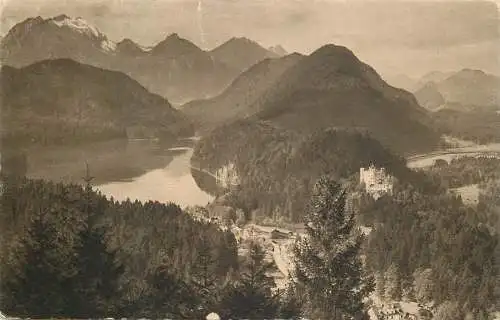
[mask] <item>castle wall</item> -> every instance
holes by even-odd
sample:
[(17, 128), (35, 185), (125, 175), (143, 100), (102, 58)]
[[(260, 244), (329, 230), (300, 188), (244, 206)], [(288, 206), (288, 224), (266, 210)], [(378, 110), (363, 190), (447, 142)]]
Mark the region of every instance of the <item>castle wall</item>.
[(378, 198), (384, 194), (388, 193), (392, 195), (393, 184), (393, 180), (391, 176), (386, 173), (385, 169), (378, 169), (371, 165), (368, 169), (360, 168), (360, 183), (365, 185), (365, 190), (375, 198)]

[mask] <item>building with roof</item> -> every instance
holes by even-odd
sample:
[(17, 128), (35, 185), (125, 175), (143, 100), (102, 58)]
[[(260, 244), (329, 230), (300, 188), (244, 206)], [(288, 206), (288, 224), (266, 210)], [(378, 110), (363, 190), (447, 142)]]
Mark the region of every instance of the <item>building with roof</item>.
[(373, 164), (366, 168), (360, 168), (360, 184), (365, 185), (365, 191), (369, 194), (374, 198), (377, 199), (386, 194), (392, 195), (393, 192), (394, 178), (386, 172), (385, 168), (376, 168)]

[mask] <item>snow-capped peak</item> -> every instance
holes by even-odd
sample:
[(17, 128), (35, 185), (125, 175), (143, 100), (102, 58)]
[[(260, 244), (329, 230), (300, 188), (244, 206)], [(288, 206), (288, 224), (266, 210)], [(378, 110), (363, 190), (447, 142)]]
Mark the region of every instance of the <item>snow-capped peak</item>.
[(277, 46), (272, 46), (268, 48), (268, 50), (280, 56), (284, 56), (287, 55), (287, 51), (280, 45), (275, 45)]
[(85, 35), (91, 39), (100, 41), (100, 45), (103, 50), (110, 52), (116, 50), (116, 44), (110, 40), (94, 26), (90, 24), (85, 20), (80, 17), (74, 18), (69, 17), (65, 15), (60, 15), (48, 20), (52, 23), (62, 28), (68, 28), (72, 30), (81, 34)]
[(52, 23), (53, 23), (60, 27), (67, 27), (73, 30), (87, 35), (92, 37), (99, 38), (102, 36), (102, 33), (95, 27), (91, 25), (83, 19), (79, 17), (75, 19), (69, 17), (65, 15), (61, 15), (51, 19)]
[(101, 48), (106, 51), (110, 52), (114, 52), (116, 49), (116, 43), (106, 38), (105, 39), (101, 41)]

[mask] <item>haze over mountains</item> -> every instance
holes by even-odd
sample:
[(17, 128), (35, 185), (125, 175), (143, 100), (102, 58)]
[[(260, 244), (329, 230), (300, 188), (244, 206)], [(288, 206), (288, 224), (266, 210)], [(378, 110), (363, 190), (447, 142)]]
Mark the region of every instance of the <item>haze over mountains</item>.
[[(168, 36), (152, 48), (144, 48), (129, 39), (125, 39), (117, 44), (107, 38), (104, 34), (81, 18), (72, 18), (65, 15), (45, 19), (41, 17), (30, 18), (15, 25), (1, 42), (2, 63), (10, 66), (21, 67), (47, 59), (69, 58), (79, 62), (113, 70), (121, 71), (137, 80), (149, 90), (166, 97), (175, 104), (183, 103), (195, 99), (210, 97), (220, 92), (240, 73), (254, 63), (271, 56), (279, 56), (275, 53), (263, 48), (251, 41), (243, 39), (233, 39), (211, 52), (205, 52), (189, 41), (174, 33)], [(241, 57), (236, 60), (231, 60), (227, 57)]]
[(421, 80), (422, 85), (419, 89), (415, 91), (415, 96), (421, 105), (431, 110), (435, 110), (439, 108), (451, 108), (460, 111), (466, 111), (477, 108), (488, 109), (500, 108), (500, 96), (499, 92), (500, 84), (500, 78), (494, 75), (486, 73), (480, 70), (466, 69), (459, 70), (461, 71), (450, 73), (444, 73), (436, 72), (428, 75)]

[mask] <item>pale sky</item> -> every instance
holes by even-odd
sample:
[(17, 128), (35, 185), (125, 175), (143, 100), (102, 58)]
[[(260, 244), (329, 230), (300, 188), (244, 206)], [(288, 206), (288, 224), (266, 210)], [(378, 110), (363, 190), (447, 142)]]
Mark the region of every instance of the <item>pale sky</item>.
[(162, 40), (169, 34), (175, 32), (206, 49), (210, 49), (234, 36), (245, 36), (266, 46), (281, 44), (289, 52), (308, 53), (327, 43), (333, 43), (347, 46), (364, 61), (372, 65), (383, 74), (403, 73), (412, 76), (418, 76), (432, 70), (454, 70), (468, 67), (498, 73), (500, 50), (498, 7), (494, 1), (412, 1), (396, 0), (388, 1), (264, 0), (0, 0), (4, 4), (0, 18), (2, 35), (14, 24), (27, 18), (40, 15), (46, 18), (64, 13), (73, 17), (80, 16), (96, 26), (112, 40), (119, 41), (124, 38), (130, 38), (142, 45), (152, 45)]

